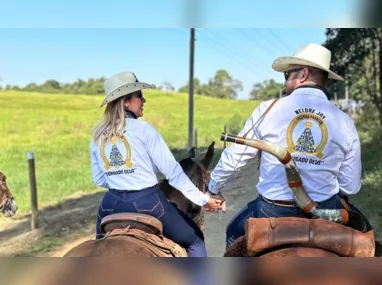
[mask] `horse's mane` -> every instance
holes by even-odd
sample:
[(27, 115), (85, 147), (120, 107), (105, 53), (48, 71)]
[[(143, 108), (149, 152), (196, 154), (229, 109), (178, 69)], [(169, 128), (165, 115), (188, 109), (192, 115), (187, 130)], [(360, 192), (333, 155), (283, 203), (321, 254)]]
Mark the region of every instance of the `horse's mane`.
[[(189, 178), (194, 185), (199, 189), (203, 189), (203, 176), (202, 171), (196, 163), (190, 158), (186, 158), (179, 161), (179, 163), (185, 173)], [(173, 188), (169, 183), (167, 179), (164, 179), (160, 181), (159, 186), (166, 196), (172, 191), (173, 191)]]

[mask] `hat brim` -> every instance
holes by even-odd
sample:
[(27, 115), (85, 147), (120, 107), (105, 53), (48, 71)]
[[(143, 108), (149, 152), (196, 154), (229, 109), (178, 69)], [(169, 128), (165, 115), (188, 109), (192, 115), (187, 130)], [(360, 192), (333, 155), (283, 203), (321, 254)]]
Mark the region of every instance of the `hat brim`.
[(275, 71), (282, 72), (288, 70), (290, 65), (299, 65), (315, 67), (328, 72), (329, 74), (328, 78), (331, 79), (343, 81), (345, 79), (332, 71), (317, 64), (308, 60), (296, 57), (279, 57), (273, 62), (272, 67)]
[(107, 104), (119, 98), (143, 89), (156, 89), (155, 85), (145, 83), (141, 82), (133, 82), (135, 83), (130, 83), (122, 86), (116, 89), (112, 92), (106, 96), (106, 97), (103, 101), (100, 107), (102, 107)]

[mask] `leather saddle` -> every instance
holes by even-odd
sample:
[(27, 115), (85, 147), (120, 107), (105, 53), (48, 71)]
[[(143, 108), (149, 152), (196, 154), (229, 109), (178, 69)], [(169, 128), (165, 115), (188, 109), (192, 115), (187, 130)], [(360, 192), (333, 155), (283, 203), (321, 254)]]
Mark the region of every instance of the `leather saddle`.
[(163, 226), (160, 220), (152, 216), (139, 213), (118, 213), (116, 214), (109, 215), (102, 219), (100, 226), (101, 232), (105, 235), (103, 239), (119, 236), (125, 236), (129, 238), (133, 238), (137, 242), (151, 251), (156, 257), (187, 257), (187, 253), (185, 249), (171, 240), (163, 236)]
[(374, 232), (370, 231), (365, 233), (336, 223), (321, 219), (310, 219), (291, 217), (283, 217), (279, 218), (251, 218), (246, 221), (245, 228), (245, 235), (247, 247), (247, 253), (251, 256), (258, 256), (276, 250), (289, 247), (301, 247), (322, 249), (342, 257), (374, 257), (375, 251), (375, 245)]

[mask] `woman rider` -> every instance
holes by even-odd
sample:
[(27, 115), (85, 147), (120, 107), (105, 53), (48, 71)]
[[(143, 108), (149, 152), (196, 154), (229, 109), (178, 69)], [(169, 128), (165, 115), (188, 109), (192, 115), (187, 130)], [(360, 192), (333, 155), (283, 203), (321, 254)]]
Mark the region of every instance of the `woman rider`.
[(186, 249), (189, 257), (207, 257), (203, 234), (197, 226), (186, 216), (181, 214), (177, 208), (169, 202), (159, 188), (154, 168), (157, 167), (166, 177), (170, 185), (179, 190), (191, 201), (196, 204), (205, 207), (207, 211), (216, 212), (220, 205), (221, 201), (210, 198), (207, 194), (202, 193), (188, 178), (179, 164), (175, 159), (162, 137), (149, 123), (137, 119), (143, 116), (143, 106), (146, 101), (142, 94), (142, 89), (156, 87), (138, 81), (134, 73), (130, 72), (121, 72), (106, 80), (104, 86), (106, 97), (101, 106), (106, 105), (103, 117), (93, 130), (91, 144), (90, 142), (92, 176), (95, 184), (108, 189), (99, 207), (96, 226), (97, 240), (103, 237), (99, 227), (102, 219), (106, 216), (114, 213), (129, 212), (144, 213), (158, 218), (163, 223), (163, 234)]

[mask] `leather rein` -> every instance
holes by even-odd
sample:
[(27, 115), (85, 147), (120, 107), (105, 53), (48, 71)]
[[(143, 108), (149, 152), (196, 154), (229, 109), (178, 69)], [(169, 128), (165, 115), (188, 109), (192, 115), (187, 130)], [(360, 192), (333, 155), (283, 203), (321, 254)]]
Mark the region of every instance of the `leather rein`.
[(206, 193), (206, 186), (208, 186), (210, 179), (210, 173), (208, 171), (200, 161), (194, 158), (191, 158), (192, 161), (196, 163), (196, 165), (200, 168), (202, 172), (203, 182), (203, 193)]
[[(192, 161), (195, 162), (202, 172), (203, 182), (203, 188), (202, 192), (205, 193), (206, 193), (206, 189), (208, 186), (210, 179), (210, 173), (200, 161), (194, 158), (191, 158)], [(201, 207), (201, 209), (199, 213), (193, 218), (194, 223), (203, 231), (204, 225), (204, 215), (203, 207)]]

